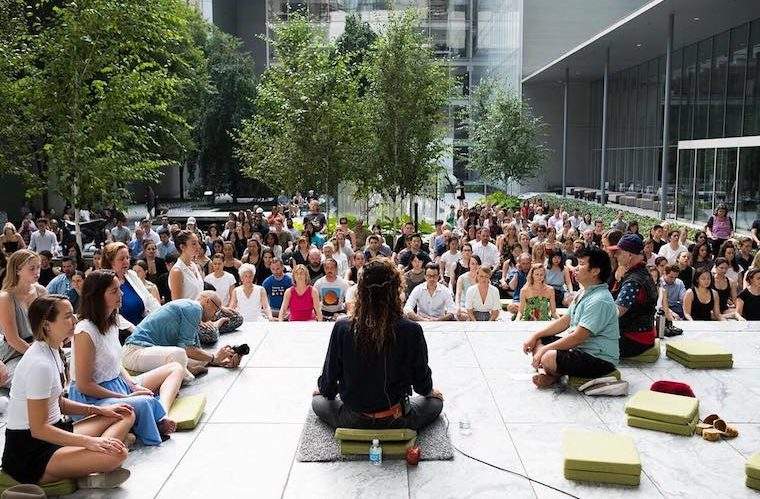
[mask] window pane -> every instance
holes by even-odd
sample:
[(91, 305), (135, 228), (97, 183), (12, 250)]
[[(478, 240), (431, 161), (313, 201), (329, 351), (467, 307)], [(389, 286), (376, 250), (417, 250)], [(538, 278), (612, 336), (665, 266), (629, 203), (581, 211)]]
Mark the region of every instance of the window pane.
[(730, 57), (728, 69), (728, 76), (725, 125), (725, 137), (731, 137), (738, 136), (741, 134), (742, 120), (742, 99), (743, 95), (746, 70), (747, 56), (747, 46), (748, 24), (732, 30), (731, 35)]
[(760, 147), (746, 148), (740, 150), (739, 192), (738, 197), (738, 213), (736, 223), (737, 228), (744, 230), (749, 230), (754, 220), (760, 219)]
[(727, 31), (715, 37), (712, 66), (712, 76), (710, 82), (710, 113), (709, 138), (723, 137), (723, 119), (725, 100), (724, 94), (726, 87), (726, 76), (728, 57), (729, 32)]
[(711, 64), (712, 46), (712, 39), (708, 39), (699, 43), (698, 47), (697, 82), (697, 99), (695, 107), (694, 128), (693, 139), (702, 139), (707, 137), (708, 127), (709, 109)]
[(697, 47), (695, 43), (685, 49), (684, 58), (684, 81), (679, 128), (680, 126), (679, 140), (690, 140), (692, 137), (692, 128), (693, 118), (696, 87), (696, 63)]
[(677, 217), (691, 220), (693, 204), (693, 192), (694, 166), (693, 166), (695, 150), (681, 150), (679, 157), (679, 166), (677, 174)]
[(718, 149), (716, 169), (715, 190), (715, 204), (724, 203), (729, 207), (729, 213), (732, 213), (735, 202), (736, 164), (737, 158), (736, 156), (737, 148), (731, 148), (729, 149)]
[(760, 134), (760, 19), (752, 22), (750, 30), (751, 41), (750, 42), (749, 57), (747, 65), (746, 98), (743, 136)]
[(697, 150), (697, 162), (696, 201), (695, 220), (707, 223), (706, 222), (713, 212), (713, 174), (715, 163), (715, 149), (703, 150)]
[(683, 74), (682, 75), (683, 61), (683, 50), (678, 50), (672, 54), (671, 61), (671, 102), (669, 120), (669, 144), (676, 144), (678, 139), (679, 127), (679, 114), (682, 104), (680, 100), (682, 96)]

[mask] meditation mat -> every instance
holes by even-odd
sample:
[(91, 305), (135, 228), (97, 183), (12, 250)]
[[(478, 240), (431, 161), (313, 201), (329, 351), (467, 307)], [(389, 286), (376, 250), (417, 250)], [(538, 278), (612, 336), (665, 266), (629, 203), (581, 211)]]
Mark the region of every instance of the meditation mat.
[(752, 478), (756, 480), (760, 480), (760, 451), (750, 457), (747, 462), (745, 468), (747, 477)]
[(641, 390), (628, 400), (625, 407), (625, 414), (646, 419), (684, 425), (690, 424), (698, 415), (699, 401), (695, 398), (646, 390)]
[[(48, 496), (60, 496), (74, 493), (78, 488), (75, 480), (66, 479), (45, 484), (40, 486), (46, 494)], [(3, 471), (0, 471), (0, 494), (9, 488), (21, 484)]]
[(565, 430), (563, 437), (564, 465), (564, 476), (569, 479), (618, 484), (638, 485), (641, 468), (639, 456), (632, 438), (628, 436), (605, 432), (595, 432), (576, 430)]
[(613, 377), (620, 381), (621, 377), (621, 373), (616, 368), (615, 370), (605, 375), (594, 378), (586, 378), (575, 376), (569, 376), (567, 384), (577, 390), (580, 387), (591, 380), (606, 377)]
[(760, 491), (760, 479), (758, 479), (747, 476), (745, 482), (746, 486), (753, 489)]
[[(368, 460), (367, 455), (349, 455), (345, 456), (341, 454), (341, 444), (335, 437), (335, 431), (322, 421), (309, 409), (298, 446), (296, 458), (301, 462), (321, 462), (363, 460)], [(421, 429), (416, 436), (416, 444), (421, 448), (421, 460), (451, 460), (454, 456), (454, 451), (443, 419), (440, 417), (429, 425)], [(399, 442), (389, 443), (381, 443), (384, 457), (390, 457), (390, 453)], [(366, 454), (372, 442), (363, 442), (360, 448), (356, 448)], [(408, 432), (411, 430), (394, 430)], [(405, 447), (407, 442), (401, 442)], [(347, 449), (355, 443), (351, 443)]]
[(171, 420), (175, 421), (177, 425), (177, 430), (192, 430), (198, 425), (206, 405), (206, 397), (203, 393), (198, 395), (194, 395), (178, 397), (171, 406), (168, 416)]
[(676, 434), (686, 436), (690, 436), (694, 434), (699, 419), (698, 414), (693, 420), (687, 424), (678, 424), (659, 421), (635, 416), (627, 415), (627, 422), (628, 426), (651, 430)]
[(636, 486), (640, 484), (640, 475), (630, 475), (611, 473), (574, 470), (566, 470), (564, 472), (564, 477), (569, 480), (620, 485)]
[(689, 340), (680, 340), (668, 342), (666, 346), (666, 351), (675, 354), (685, 360), (692, 361), (706, 361), (710, 362), (725, 361), (732, 361), (732, 354), (720, 345), (709, 342)]
[(655, 338), (655, 342), (654, 346), (647, 350), (637, 356), (624, 358), (623, 360), (621, 357), (621, 361), (629, 362), (634, 363), (652, 363), (656, 362), (659, 358), (661, 353), (660, 346), (660, 340)]
[(731, 359), (727, 360), (707, 361), (697, 360), (690, 360), (685, 358), (676, 352), (667, 350), (666, 355), (667, 357), (684, 366), (691, 369), (729, 369), (733, 367), (733, 362)]

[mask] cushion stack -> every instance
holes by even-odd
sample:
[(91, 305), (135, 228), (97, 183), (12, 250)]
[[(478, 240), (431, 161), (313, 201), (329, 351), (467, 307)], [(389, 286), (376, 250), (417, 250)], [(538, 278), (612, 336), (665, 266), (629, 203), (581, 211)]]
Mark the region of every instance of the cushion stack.
[(746, 486), (752, 488), (760, 491), (760, 452), (755, 454), (750, 457), (746, 464)]
[(564, 475), (566, 479), (574, 480), (625, 485), (638, 485), (640, 481), (641, 464), (637, 450), (631, 437), (627, 436), (604, 432), (595, 432), (576, 430), (566, 430), (563, 437), (564, 457)]
[(721, 346), (717, 344), (708, 342), (690, 340), (668, 341), (666, 348), (666, 353), (667, 357), (689, 368), (696, 369), (704, 369), (731, 368), (733, 365), (732, 354)]
[(677, 434), (687, 436), (692, 436), (699, 419), (698, 411), (699, 403), (696, 398), (651, 391), (646, 389), (635, 394), (626, 404), (625, 411), (627, 415), (627, 425), (635, 427)]
[(407, 429), (396, 429), (376, 430), (341, 428), (335, 429), (335, 437), (340, 445), (341, 455), (368, 455), (371, 444), (373, 439), (377, 439), (381, 442), (383, 458), (403, 458), (406, 454), (407, 449), (414, 447), (416, 442), (417, 434), (415, 430)]
[(660, 340), (655, 338), (655, 342), (654, 346), (647, 350), (637, 356), (620, 359), (627, 362), (636, 363), (655, 363), (660, 357)]

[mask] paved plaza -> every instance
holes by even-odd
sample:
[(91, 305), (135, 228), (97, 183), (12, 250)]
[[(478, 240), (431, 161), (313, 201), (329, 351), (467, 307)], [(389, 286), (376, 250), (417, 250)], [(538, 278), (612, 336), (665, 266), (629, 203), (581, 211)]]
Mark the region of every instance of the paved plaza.
[[(706, 323), (680, 323), (689, 338), (715, 340), (734, 352), (733, 370), (691, 371), (665, 358), (643, 368), (625, 366), (620, 369), (634, 392), (649, 387), (655, 379), (674, 379), (689, 382), (700, 401), (701, 416), (717, 412), (742, 432), (737, 439), (718, 443), (627, 427), (624, 422), (624, 398), (585, 397), (573, 391), (536, 390), (531, 383), (531, 367), (520, 346), (529, 333), (544, 325), (540, 323), (433, 323), (425, 327), (434, 382), (446, 397), (444, 411), (451, 423), (450, 433), (455, 445), (479, 459), (528, 475), (581, 497), (759, 497), (744, 485), (744, 461), (760, 447), (760, 325), (734, 322)], [(224, 343), (248, 343), (252, 349), (240, 370), (215, 369), (182, 390), (184, 394), (205, 392), (209, 401), (201, 424), (194, 431), (178, 433), (160, 447), (134, 449), (126, 463), (133, 475), (119, 490), (78, 492), (74, 497), (142, 498), (343, 497), (469, 497), (560, 498), (562, 494), (457, 454), (452, 462), (424, 462), (409, 468), (404, 461), (386, 461), (379, 469), (368, 462), (302, 463), (295, 461), (297, 445), (332, 327), (330, 323), (246, 323), (241, 330), (223, 337)], [(563, 479), (561, 443), (562, 430), (572, 427), (614, 431), (633, 435), (642, 461), (641, 485), (637, 488), (580, 484)], [(457, 423), (465, 412), (472, 424), (472, 435), (460, 436)]]

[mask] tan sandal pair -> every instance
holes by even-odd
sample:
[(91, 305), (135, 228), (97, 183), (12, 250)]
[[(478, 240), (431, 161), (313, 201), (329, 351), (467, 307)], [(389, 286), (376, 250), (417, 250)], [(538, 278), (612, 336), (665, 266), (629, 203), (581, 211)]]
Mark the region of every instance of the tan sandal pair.
[(739, 434), (738, 430), (730, 426), (716, 414), (712, 414), (704, 418), (702, 422), (697, 424), (696, 429), (696, 433), (708, 441), (719, 441), (721, 437), (726, 438), (736, 438)]

